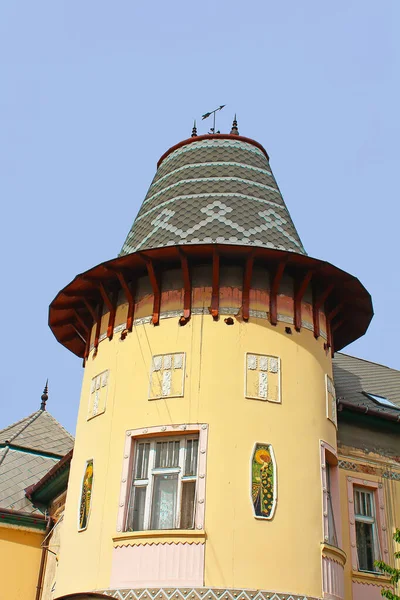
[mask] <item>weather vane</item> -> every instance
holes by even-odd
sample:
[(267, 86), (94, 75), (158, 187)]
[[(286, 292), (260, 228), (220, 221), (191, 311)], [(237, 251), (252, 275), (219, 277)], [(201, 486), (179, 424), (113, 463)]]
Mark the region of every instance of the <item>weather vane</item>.
[(213, 111), (209, 112), (208, 112), (203, 115), (202, 116), (202, 120), (204, 120), (213, 115), (213, 127), (209, 129), (211, 134), (218, 133), (220, 133), (215, 131), (216, 123), (216, 112), (217, 112), (223, 109), (226, 105), (222, 105)]

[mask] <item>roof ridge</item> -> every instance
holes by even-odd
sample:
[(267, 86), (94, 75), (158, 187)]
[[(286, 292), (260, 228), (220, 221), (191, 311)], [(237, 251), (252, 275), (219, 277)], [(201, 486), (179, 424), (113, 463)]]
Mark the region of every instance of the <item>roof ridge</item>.
[(10, 427), (15, 427), (19, 423), (23, 421), (26, 421), (22, 427), (16, 431), (16, 432), (8, 441), (10, 442), (14, 440), (33, 422), (38, 418), (43, 411), (39, 409), (39, 410), (25, 418), (20, 420), (1, 431), (0, 433), (2, 433), (8, 429), (12, 428)]
[(34, 412), (27, 416), (22, 418), (0, 430), (0, 434), (1, 434), (12, 428), (16, 426), (20, 423), (24, 422), (28, 419), (32, 417), (37, 411)]
[(335, 354), (337, 354), (348, 357), (353, 359), (371, 364), (382, 367), (391, 371), (393, 371), (400, 374), (400, 370), (388, 366), (377, 362), (362, 358), (347, 354), (343, 352), (338, 352)]

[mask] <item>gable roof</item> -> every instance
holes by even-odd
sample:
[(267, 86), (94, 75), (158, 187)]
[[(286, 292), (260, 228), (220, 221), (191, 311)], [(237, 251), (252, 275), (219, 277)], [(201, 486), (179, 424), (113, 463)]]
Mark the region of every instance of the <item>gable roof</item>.
[[(400, 371), (388, 367), (380, 364), (336, 352), (333, 362), (333, 370), (336, 393), (339, 405), (349, 409), (400, 422)], [(366, 394), (371, 394), (385, 398), (397, 406), (398, 408), (383, 405)]]
[(0, 445), (6, 444), (7, 442), (13, 446), (17, 446), (25, 449), (29, 449), (44, 453), (53, 454), (62, 457), (72, 448), (74, 441), (73, 436), (46, 410), (40, 410), (5, 428), (0, 431)]
[(39, 481), (52, 467), (58, 463), (60, 458), (69, 452), (73, 448), (74, 439), (48, 411), (41, 409), (0, 431), (0, 509), (21, 511), (25, 513), (40, 514), (40, 512), (26, 496), (25, 489)]
[(0, 508), (19, 510), (29, 513), (40, 513), (25, 495), (25, 488), (35, 483), (45, 475), (55, 464), (59, 462), (58, 458), (52, 458), (12, 449), (6, 447), (1, 450), (3, 459), (0, 466)]

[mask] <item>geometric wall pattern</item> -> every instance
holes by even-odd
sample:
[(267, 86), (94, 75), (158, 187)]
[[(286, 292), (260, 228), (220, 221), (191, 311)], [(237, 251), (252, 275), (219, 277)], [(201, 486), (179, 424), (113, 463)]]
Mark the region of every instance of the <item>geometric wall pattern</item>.
[(318, 600), (315, 597), (269, 591), (245, 589), (203, 588), (176, 588), (172, 587), (168, 588), (156, 588), (126, 589), (120, 589), (98, 590), (98, 592), (119, 600)]

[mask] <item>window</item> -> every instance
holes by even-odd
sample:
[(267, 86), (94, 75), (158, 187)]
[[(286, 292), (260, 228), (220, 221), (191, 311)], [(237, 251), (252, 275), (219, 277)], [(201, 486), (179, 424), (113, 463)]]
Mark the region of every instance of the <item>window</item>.
[(332, 491), (332, 470), (337, 469), (337, 467), (332, 467), (327, 461), (326, 466), (326, 480), (327, 509), (328, 531), (328, 543), (336, 547), (338, 546), (338, 541), (336, 529), (334, 512), (333, 508)]
[(199, 451), (199, 438), (198, 434), (173, 437), (162, 437), (138, 439), (134, 442), (134, 450), (131, 488), (127, 513), (125, 531), (132, 531), (174, 529), (192, 529), (194, 525)]
[(380, 558), (378, 539), (376, 528), (375, 505), (374, 496), (373, 492), (365, 489), (354, 487), (354, 510), (358, 566), (360, 571), (367, 571), (376, 572), (377, 568), (374, 565), (374, 561)]
[(323, 494), (323, 526), (324, 542), (330, 545), (340, 548), (342, 543), (342, 538), (340, 512), (339, 479), (338, 461), (335, 449), (325, 442), (321, 441), (321, 474)]

